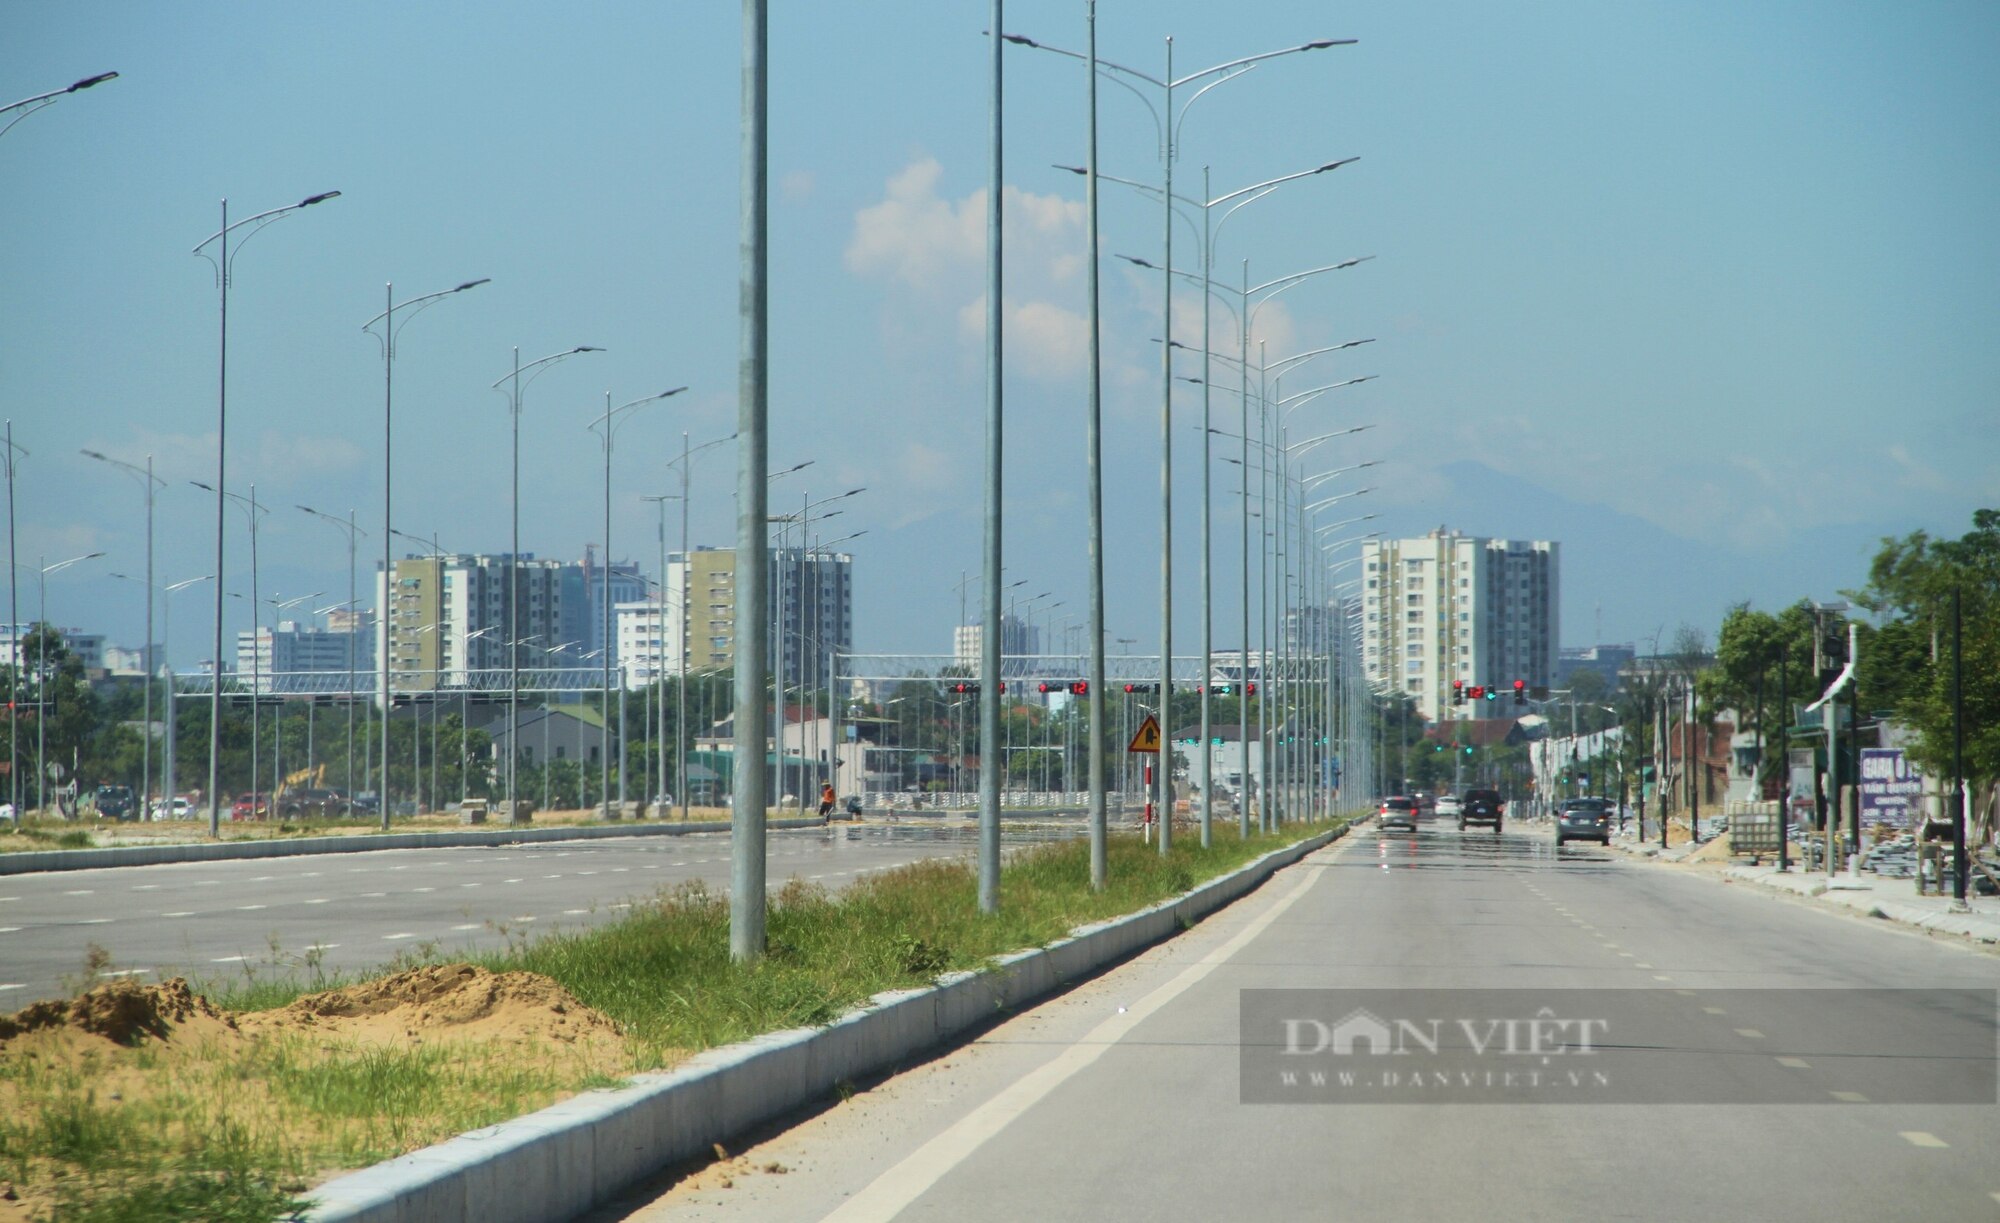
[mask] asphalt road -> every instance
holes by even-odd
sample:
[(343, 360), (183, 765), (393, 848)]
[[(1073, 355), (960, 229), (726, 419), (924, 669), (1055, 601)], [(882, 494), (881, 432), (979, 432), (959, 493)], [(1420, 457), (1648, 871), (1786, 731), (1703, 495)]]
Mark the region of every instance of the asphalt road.
[[(1993, 1000), (1955, 1001), (1940, 991), (2000, 986), (2000, 957), (1588, 847), (1555, 848), (1546, 826), (1467, 832), (1427, 823), (1416, 835), (1362, 831), (1278, 875), (1254, 895), (1181, 936), (920, 1066), (881, 1081), (715, 1165), (592, 1216), (592, 1220), (1112, 1220), (1323, 1219), (1362, 1220), (1737, 1219), (1835, 1221), (1991, 1217), (2000, 1214), (2000, 1109), (1994, 1098)], [(1464, 1015), (1509, 1013), (1522, 994), (1544, 996), (1562, 1014), (1602, 1018), (1590, 1064), (1609, 1084), (1554, 1091), (1460, 1080), (1439, 1098), (1410, 1091), (1401, 1102), (1246, 1103), (1245, 990), (1340, 990), (1451, 991), (1394, 996)], [(1446, 1055), (1459, 1069), (1508, 1060), (1446, 1034)], [(1575, 1026), (1561, 1053), (1510, 1066), (1579, 1064)], [(1402, 1065), (1358, 1044), (1346, 1064)], [(1925, 1103), (1956, 1094), (1978, 1103)]]
[[(474, 848), (420, 849), (0, 876), (0, 1012), (72, 992), (93, 943), (110, 955), (109, 973), (156, 981), (177, 974), (199, 979), (294, 971), (313, 947), (329, 972), (365, 971), (430, 942), (445, 950), (501, 948), (509, 937), (591, 925), (615, 917), (637, 900), (697, 878), (726, 893), (730, 875), (730, 836), (726, 832)], [(766, 878), (773, 887), (795, 877), (836, 889), (862, 876), (919, 859), (971, 853), (976, 835), (969, 827), (865, 824), (771, 832)], [(1009, 831), (1010, 844), (1074, 834), (1080, 828), (1044, 823)]]

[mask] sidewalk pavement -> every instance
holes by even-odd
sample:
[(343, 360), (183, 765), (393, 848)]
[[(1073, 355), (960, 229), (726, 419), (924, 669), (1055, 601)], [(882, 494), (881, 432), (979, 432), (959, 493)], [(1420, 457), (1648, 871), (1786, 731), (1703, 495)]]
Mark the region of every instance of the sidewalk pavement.
[(1934, 894), (1918, 896), (1913, 879), (1878, 876), (1870, 873), (1827, 875), (1823, 870), (1808, 871), (1795, 864), (1790, 871), (1780, 873), (1774, 864), (1753, 865), (1729, 861), (1685, 862), (1700, 846), (1675, 846), (1663, 851), (1656, 846), (1635, 846), (1629, 840), (1613, 845), (1629, 853), (1671, 865), (1706, 870), (1732, 882), (1740, 882), (1870, 916), (1969, 938), (1985, 944), (2000, 943), (2000, 897), (1969, 896), (1969, 912), (1953, 912), (1953, 898)]

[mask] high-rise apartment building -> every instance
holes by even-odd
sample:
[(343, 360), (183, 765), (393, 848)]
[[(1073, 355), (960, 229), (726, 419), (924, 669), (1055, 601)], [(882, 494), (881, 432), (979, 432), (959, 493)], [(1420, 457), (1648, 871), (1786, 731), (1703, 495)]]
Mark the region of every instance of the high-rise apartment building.
[[(1041, 653), (1040, 631), (1026, 619), (1010, 614), (1002, 613), (1001, 650), (1003, 656), (1033, 656)], [(983, 623), (976, 622), (955, 627), (953, 639), (954, 662), (961, 667), (978, 669), (983, 656)]]
[[(698, 548), (686, 554), (670, 553), (665, 586), (665, 615), (661, 618), (657, 595), (620, 606), (618, 636), (630, 683), (644, 683), (635, 676), (666, 676), (726, 668), (734, 665), (737, 625), (734, 549)], [(779, 548), (770, 550), (766, 600), (773, 664), (787, 686), (825, 687), (829, 654), (853, 649), (852, 555), (820, 549)]]
[(1481, 715), (1482, 708), (1450, 706), (1454, 680), (1468, 687), (1498, 685), (1509, 696), (1489, 709), (1512, 716), (1511, 687), (1516, 679), (1532, 687), (1550, 685), (1559, 654), (1559, 543), (1547, 541), (1518, 541), (1467, 536), (1441, 527), (1419, 539), (1366, 541), (1363, 545), (1363, 664), (1376, 690), (1408, 695), (1427, 719)]

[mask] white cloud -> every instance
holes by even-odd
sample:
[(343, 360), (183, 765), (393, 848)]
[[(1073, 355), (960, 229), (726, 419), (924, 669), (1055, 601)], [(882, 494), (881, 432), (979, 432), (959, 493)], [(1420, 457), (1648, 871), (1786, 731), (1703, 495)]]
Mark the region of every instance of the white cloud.
[(793, 203), (804, 202), (812, 196), (816, 188), (816, 177), (810, 170), (795, 170), (785, 174), (780, 181), (780, 189), (785, 201)]
[[(900, 315), (951, 318), (960, 343), (974, 349), (985, 332), (985, 271), (987, 191), (981, 186), (956, 199), (940, 194), (943, 168), (934, 158), (921, 157), (887, 180), (883, 200), (859, 210), (843, 260), (856, 275), (889, 282), (904, 294), (887, 307)], [(1010, 367), (1036, 377), (1070, 377), (1082, 370), (1088, 336), (1080, 305), (1084, 214), (1080, 202), (1006, 188), (1003, 195), (1007, 345)]]

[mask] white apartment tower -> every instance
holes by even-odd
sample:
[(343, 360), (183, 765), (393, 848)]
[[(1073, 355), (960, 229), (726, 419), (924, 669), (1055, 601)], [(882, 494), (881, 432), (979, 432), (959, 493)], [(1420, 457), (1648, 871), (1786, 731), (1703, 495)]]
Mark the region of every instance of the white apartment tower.
[[(1365, 673), (1377, 691), (1408, 694), (1426, 719), (1480, 716), (1487, 711), (1513, 717), (1512, 684), (1519, 679), (1532, 688), (1550, 684), (1559, 653), (1559, 543), (1548, 541), (1517, 541), (1466, 536), (1442, 527), (1418, 539), (1369, 541), (1363, 544), (1363, 645)], [(1502, 689), (1502, 701), (1452, 709), (1452, 682)]]

